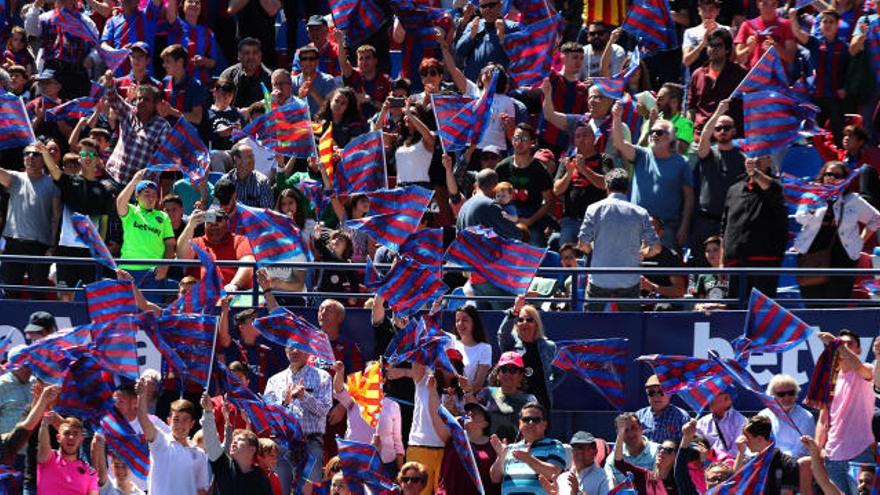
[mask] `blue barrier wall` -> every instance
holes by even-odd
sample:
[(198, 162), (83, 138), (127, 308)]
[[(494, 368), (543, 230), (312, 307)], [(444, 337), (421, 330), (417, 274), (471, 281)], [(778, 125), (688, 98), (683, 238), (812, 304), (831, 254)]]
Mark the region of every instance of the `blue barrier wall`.
[[(711, 348), (726, 358), (734, 356), (730, 341), (741, 334), (745, 313), (740, 310), (710, 313), (541, 313), (549, 338), (557, 340), (585, 338), (624, 337), (629, 339), (631, 359), (643, 354), (676, 354), (705, 357)], [(563, 435), (577, 428), (587, 428), (604, 435), (612, 435), (610, 418), (615, 412), (598, 393), (576, 378), (568, 377), (554, 393), (555, 422), (553, 429)], [(816, 360), (824, 347), (818, 339), (814, 336), (796, 348), (781, 354), (756, 354), (751, 357), (750, 368), (760, 384), (765, 385), (775, 373), (792, 374), (802, 385), (808, 381)], [(49, 311), (58, 317), (62, 326), (87, 323), (85, 304), (0, 300), (0, 338), (11, 331), (20, 333), (13, 338), (16, 343), (24, 342), (21, 334), (30, 313), (39, 310)], [(878, 311), (867, 309), (843, 310), (801, 310), (795, 312), (809, 324), (833, 332), (848, 327), (862, 336), (862, 358), (868, 357), (873, 337), (878, 335)], [(373, 351), (372, 332), (369, 311), (349, 309), (343, 327), (343, 334), (359, 342), (364, 353), (369, 356)], [(628, 368), (626, 379), (626, 409), (634, 410), (647, 404), (641, 386), (650, 373), (649, 366), (634, 362)], [(139, 339), (141, 366), (159, 367), (158, 353), (142, 334)], [(498, 354), (495, 332), (503, 317), (503, 313), (488, 311), (481, 314), (487, 333), (491, 335), (496, 359)], [(740, 393), (736, 401), (737, 407), (743, 410), (754, 410), (761, 407), (748, 393)], [(316, 323), (316, 309), (306, 308), (300, 314)], [(444, 314), (444, 329), (452, 330), (453, 313)], [(577, 414), (568, 414), (564, 411), (581, 411)]]

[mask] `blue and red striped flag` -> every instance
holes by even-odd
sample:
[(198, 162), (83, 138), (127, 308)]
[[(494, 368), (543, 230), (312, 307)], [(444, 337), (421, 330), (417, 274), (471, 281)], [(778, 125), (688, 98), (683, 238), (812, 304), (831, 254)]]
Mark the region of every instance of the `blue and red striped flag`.
[(793, 176), (787, 173), (782, 173), (781, 180), (784, 196), (789, 207), (789, 211), (793, 213), (799, 209), (814, 210), (827, 205), (829, 201), (835, 200), (845, 193), (852, 183), (860, 174), (861, 168), (851, 171), (847, 179), (838, 184), (828, 185), (806, 181)]
[(185, 377), (197, 385), (204, 387), (208, 382), (208, 375), (214, 355), (213, 348), (217, 322), (215, 316), (211, 315), (172, 314), (166, 313), (157, 318), (157, 325), (154, 335), (160, 337), (186, 364)]
[(836, 338), (824, 348), (817, 361), (812, 374), (804, 401), (804, 404), (813, 408), (820, 409), (824, 406), (830, 406), (834, 396), (836, 381), (838, 376), (840, 359), (837, 350), (842, 344), (842, 339)]
[(147, 169), (155, 171), (169, 171), (178, 170), (187, 176), (193, 185), (199, 185), (205, 178), (206, 171), (210, 165), (209, 151), (200, 138), (196, 129), (184, 117), (180, 117), (175, 124), (166, 135), (165, 139), (159, 143)]
[(75, 416), (89, 423), (97, 423), (106, 409), (112, 407), (114, 384), (112, 375), (103, 367), (93, 351), (83, 348), (76, 348), (77, 359), (71, 363), (66, 377), (63, 383), (62, 390), (55, 408), (59, 414)]
[(711, 360), (679, 355), (647, 355), (641, 356), (636, 360), (648, 363), (656, 374), (664, 392), (671, 395), (676, 393), (695, 411), (702, 411), (714, 397), (728, 389), (733, 382), (733, 377), (726, 373), (721, 366)]
[(769, 472), (772, 459), (776, 449), (775, 442), (766, 448), (762, 452), (748, 460), (733, 476), (722, 483), (709, 490), (708, 495), (750, 495), (763, 493)]
[(381, 458), (373, 445), (342, 439), (337, 437), (338, 455), (343, 472), (346, 479), (363, 483), (372, 490), (387, 491), (395, 490), (395, 484), (384, 475)]
[(318, 181), (307, 179), (299, 182), (295, 187), (305, 195), (309, 202), (315, 214), (315, 218), (319, 220), (321, 219), (325, 210), (330, 203), (330, 197), (327, 190), (325, 192), (324, 184)]
[(330, 0), (331, 12), (335, 27), (346, 33), (347, 41), (350, 46), (356, 46), (362, 43), (380, 29), (384, 22), (385, 18), (381, 8), (372, 0)]
[(438, 410), (438, 414), (448, 428), (453, 446), (465, 470), (480, 494), (485, 493), (481, 479), (471, 447), (467, 435), (459, 422), (445, 407), (441, 405)]
[(501, 43), (510, 61), (508, 68), (509, 73), (518, 86), (523, 87), (539, 84), (550, 73), (553, 53), (558, 38), (559, 26), (562, 21), (559, 16), (555, 15), (534, 23), (520, 26), (519, 30), (507, 33)]
[(114, 71), (126, 61), (131, 52), (129, 48), (114, 48), (105, 46), (99, 43), (97, 46), (97, 50), (100, 56), (107, 66), (108, 70)]
[(268, 315), (254, 320), (254, 326), (265, 338), (285, 347), (291, 347), (314, 356), (323, 361), (333, 363), (335, 359), (328, 337), (324, 332), (297, 314), (283, 308), (277, 308)]
[(422, 42), (435, 42), (435, 28), (442, 27), (439, 22), (446, 17), (452, 17), (452, 12), (447, 9), (431, 7), (428, 3), (422, 1), (404, 0), (389, 0), (394, 14), (399, 20), (408, 34), (412, 35), (418, 40)]
[(678, 39), (668, 0), (635, 0), (630, 7), (628, 15), (621, 26), (622, 29), (638, 39), (647, 56), (659, 51), (675, 49), (678, 45)]
[(0, 465), (0, 495), (11, 495), (19, 493), (20, 488), (23, 476), (23, 473), (9, 466), (4, 465)]
[(87, 24), (84, 14), (72, 11), (66, 8), (55, 9), (53, 20), (59, 31), (59, 35), (68, 35), (85, 41), (94, 45), (102, 59), (105, 63), (110, 71), (114, 71), (124, 62), (130, 53), (129, 48), (109, 48), (102, 45), (99, 40), (98, 34), (93, 25)]
[(514, 294), (523, 294), (527, 291), (536, 272), (547, 250), (498, 236), (492, 228), (470, 227), (458, 232), (456, 239), (445, 254), (444, 260), (464, 267), (477, 273), (499, 288)]
[(20, 97), (8, 92), (0, 93), (0, 136), (2, 136), (2, 140), (0, 140), (0, 150), (14, 148), (24, 147), (36, 141), (28, 114)]
[(785, 148), (803, 133), (814, 131), (818, 108), (813, 105), (782, 91), (767, 90), (743, 93), (744, 131), (743, 149), (747, 156), (752, 158), (771, 155)]
[(92, 82), (89, 96), (77, 98), (51, 108), (45, 111), (45, 118), (46, 122), (73, 120), (90, 116), (96, 107), (104, 91), (104, 86), (94, 82)]
[(557, 353), (552, 364), (563, 370), (572, 372), (592, 386), (613, 406), (619, 410), (623, 408), (625, 402), (624, 385), (626, 366), (629, 361), (628, 339), (622, 338), (610, 338), (606, 339), (588, 339), (557, 342)]
[(858, 487), (860, 475), (867, 470), (870, 474), (872, 479), (870, 487), (867, 491), (858, 491), (859, 495), (880, 495), (880, 476), (876, 473), (880, 472), (880, 444), (874, 444), (871, 449), (873, 456), (873, 461), (869, 462), (849, 462), (848, 474), (854, 485)]
[(388, 188), (384, 147), (381, 130), (363, 134), (351, 140), (342, 152), (341, 159), (335, 168), (335, 193), (341, 195), (371, 192), (381, 188)]
[(548, 2), (544, 0), (507, 0), (502, 3), (507, 11), (511, 6), (520, 13), (519, 22), (527, 25), (539, 22), (554, 14), (550, 7)]
[(398, 331), (385, 350), (386, 362), (392, 366), (405, 362), (416, 362), (433, 369), (441, 368), (454, 374), (455, 370), (445, 352), (446, 348), (451, 345), (451, 337), (441, 330), (438, 315), (425, 314), (417, 320), (411, 318), (406, 327)]
[(212, 255), (199, 247), (196, 243), (190, 241), (190, 245), (200, 261), (205, 274), (189, 291), (179, 297), (167, 307), (166, 311), (174, 313), (199, 313), (210, 311), (217, 303), (220, 298), (225, 297), (225, 292), (221, 274)]
[(596, 77), (591, 79), (594, 85), (606, 96), (615, 100), (621, 100), (624, 95), (624, 90), (629, 80), (639, 66), (640, 60), (639, 49), (637, 48), (631, 52), (628, 66), (620, 72), (610, 77)]
[(230, 230), (246, 237), (253, 251), (257, 265), (261, 267), (280, 262), (301, 261), (312, 261), (311, 253), (301, 232), (295, 224), (293, 219), (273, 210), (252, 208), (239, 203), (229, 218)]
[(93, 348), (97, 350), (102, 364), (108, 371), (130, 381), (136, 381), (139, 377), (136, 333), (140, 328), (139, 322), (140, 318), (127, 315), (102, 325), (94, 325), (92, 330)]
[(133, 283), (128, 280), (114, 280), (108, 279), (86, 285), (84, 289), (89, 315), (93, 323), (104, 323), (109, 322), (123, 315), (136, 313), (138, 310), (134, 294)]
[(439, 270), (442, 264), (443, 246), (443, 230), (440, 228), (424, 228), (412, 233), (401, 246), (398, 254), (408, 256), (417, 262), (429, 267), (433, 267)]
[(633, 483), (633, 478), (632, 473), (627, 473), (626, 478), (620, 483), (615, 486), (609, 491), (608, 490), (608, 495), (637, 495), (637, 492)]
[(496, 83), (498, 71), (496, 70), (489, 85), (477, 99), (455, 96), (431, 96), (437, 124), (437, 132), (442, 144), (444, 153), (452, 153), (465, 150), (471, 146), (480, 142), (489, 126), (491, 118), (491, 109), (494, 99)]
[(869, 57), (870, 66), (878, 82), (880, 82), (880, 18), (876, 18), (871, 21), (865, 34), (866, 38), (865, 47), (868, 53)]
[(774, 46), (771, 46), (748, 73), (731, 94), (731, 98), (747, 93), (768, 90), (785, 90), (788, 86), (788, 79), (781, 59)]
[(416, 231), (423, 215), (431, 201), (434, 191), (418, 186), (409, 186), (404, 188), (384, 189), (366, 194), (370, 200), (370, 215), (364, 218), (346, 221), (345, 226), (354, 230), (366, 232), (376, 241), (394, 251), (398, 251), (400, 247), (412, 233)]
[(47, 383), (59, 385), (63, 383), (69, 364), (76, 359), (73, 349), (77, 349), (86, 345), (90, 337), (91, 329), (90, 325), (85, 325), (65, 333), (48, 337), (33, 343), (24, 349), (8, 362), (7, 369), (16, 369), (22, 366), (28, 366), (34, 376)]
[[(435, 268), (430, 268), (415, 261), (407, 256), (400, 256), (385, 276), (369, 283), (367, 287), (386, 300), (393, 311), (400, 316), (410, 316), (419, 311), (422, 307), (431, 305), (450, 289), (438, 275)], [(369, 272), (374, 270), (371, 259), (368, 257), (366, 270)]]
[(764, 353), (776, 353), (790, 350), (808, 338), (815, 331), (799, 318), (753, 287), (750, 297), (743, 335), (732, 342), (738, 356), (746, 355), (751, 352)]
[(275, 109), (255, 119), (242, 130), (233, 132), (233, 139), (239, 139), (244, 136), (249, 136), (263, 146), (272, 149), (275, 153), (298, 158), (306, 158), (317, 155), (308, 105), (306, 101), (293, 96), (292, 103)]
[(114, 406), (109, 408), (109, 412), (101, 419), (100, 424), (108, 449), (117, 458), (125, 462), (135, 476), (142, 480), (146, 480), (149, 473), (150, 465), (149, 448), (143, 434), (136, 433), (124, 416)]
[(79, 213), (73, 213), (71, 217), (71, 223), (80, 241), (86, 245), (96, 261), (110, 269), (115, 271), (117, 267), (106, 245), (96, 229), (90, 218)]

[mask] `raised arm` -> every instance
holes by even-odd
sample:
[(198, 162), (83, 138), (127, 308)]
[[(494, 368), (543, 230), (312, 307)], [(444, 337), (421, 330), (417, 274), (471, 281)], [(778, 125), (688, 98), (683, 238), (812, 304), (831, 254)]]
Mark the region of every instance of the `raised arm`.
[(204, 436), (204, 440), (205, 450), (208, 457), (209, 461), (214, 461), (220, 458), (224, 454), (224, 450), (219, 438), (215, 422), (213, 403), (208, 393), (204, 392), (201, 398), (201, 404), (203, 411), (201, 422)]
[(428, 391), (428, 411), (431, 416), (432, 424), (437, 435), (444, 444), (448, 441), (451, 436), (449, 429), (440, 416), (439, 409), (441, 407), (440, 398), (436, 386), (436, 377), (432, 374), (430, 374), (426, 384)]
[(567, 128), (567, 120), (565, 114), (555, 110), (553, 103), (552, 87), (548, 78), (545, 78), (542, 84), (541, 88), (543, 95), (542, 109), (544, 117), (546, 120), (559, 129), (566, 130)]
[(420, 132), (422, 144), (427, 151), (434, 151), (436, 134), (428, 128), (418, 117), (418, 116), (411, 112), (409, 106), (404, 106), (403, 109), (404, 113), (411, 121), (419, 134)]
[(195, 209), (190, 216), (186, 226), (179, 236), (176, 248), (176, 253), (178, 258), (184, 260), (195, 258), (195, 254), (191, 246), (190, 242), (193, 238), (196, 227), (204, 223), (205, 213), (202, 209)]
[(635, 147), (625, 136), (623, 131), (622, 116), (623, 109), (619, 102), (615, 102), (612, 108), (612, 139), (614, 146), (626, 161), (631, 162), (636, 158), (636, 151)]
[(700, 141), (698, 147), (698, 159), (705, 159), (711, 151), (711, 145), (713, 129), (718, 120), (721, 116), (726, 114), (729, 109), (730, 99), (725, 99), (720, 101), (716, 109), (704, 125), (701, 133), (700, 134)]
[(441, 28), (435, 28), (435, 39), (441, 48), (444, 65), (446, 70), (449, 74), (459, 91), (463, 94), (467, 92), (467, 79), (461, 70), (457, 66), (449, 45), (447, 41), (446, 33)]
[(152, 443), (156, 438), (158, 434), (158, 430), (149, 417), (148, 409), (148, 405), (150, 398), (154, 392), (155, 383), (148, 378), (142, 377), (138, 382), (136, 387), (137, 397), (137, 419), (144, 433), (145, 439), (148, 443)]
[(603, 50), (600, 60), (599, 69), (600, 75), (603, 77), (610, 77), (614, 74), (611, 73), (611, 65), (613, 52), (613, 48), (620, 37), (622, 32), (621, 28), (616, 28), (611, 33), (608, 42)]
[(52, 453), (50, 438), (50, 432), (49, 427), (51, 426), (57, 429), (61, 423), (62, 417), (57, 413), (53, 411), (43, 415), (38, 436), (37, 464), (44, 464), (50, 460)]
[(788, 12), (792, 34), (799, 43), (803, 45), (807, 43), (810, 37), (808, 33), (804, 32), (800, 25), (799, 16), (798, 18), (797, 9), (791, 8)]
[(137, 184), (140, 180), (142, 180), (146, 172), (146, 169), (141, 169), (134, 173), (132, 178), (119, 194), (116, 200), (116, 206), (117, 212), (120, 217), (123, 217), (127, 215), (129, 210), (129, 203), (134, 192)]
[(343, 78), (350, 78), (353, 71), (353, 68), (348, 59), (347, 46), (345, 40), (345, 34), (341, 29), (336, 29), (333, 34), (337, 43), (337, 48), (338, 62), (340, 66)]
[(106, 447), (104, 438), (101, 434), (96, 433), (93, 438), (91, 445), (91, 458), (92, 466), (95, 470), (98, 478), (98, 486), (102, 487), (108, 482), (107, 466)]
[(807, 448), (810, 454), (811, 464), (811, 468), (815, 482), (817, 483), (825, 495), (845, 495), (830, 479), (825, 466), (825, 461), (820, 448), (814, 439), (808, 436), (802, 436), (800, 440), (803, 445)]

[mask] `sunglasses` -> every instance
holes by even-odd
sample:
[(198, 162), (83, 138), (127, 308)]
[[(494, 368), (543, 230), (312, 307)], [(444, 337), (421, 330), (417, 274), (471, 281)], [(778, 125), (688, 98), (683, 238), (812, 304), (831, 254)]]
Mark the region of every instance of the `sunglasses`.
[(509, 374), (519, 373), (523, 370), (522, 369), (515, 366), (504, 366), (500, 368), (499, 367), (499, 372)]
[(839, 174), (831, 172), (826, 172), (822, 175), (825, 177), (830, 177), (838, 179), (842, 179), (845, 178), (845, 177)]
[(796, 396), (796, 391), (794, 390), (788, 390), (784, 391), (779, 391), (773, 394), (777, 397), (792, 397)]
[(596, 31), (592, 32), (588, 32), (587, 34), (587, 37), (593, 37), (602, 36), (606, 34), (606, 31)]
[(41, 153), (36, 151), (25, 151), (23, 154), (23, 156), (28, 157), (28, 156), (32, 157), (36, 157), (41, 156)]
[(520, 418), (520, 421), (527, 424), (535, 424), (543, 422), (544, 418), (537, 416), (524, 416)]
[(715, 126), (714, 130), (718, 132), (724, 132), (729, 131), (733, 129), (733, 125), (717, 125), (719, 126)]
[(421, 483), (423, 478), (419, 477), (414, 477), (404, 476), (400, 478), (402, 484), (417, 483)]
[(672, 447), (664, 446), (660, 446), (659, 448), (658, 446), (658, 451), (665, 453), (672, 453), (676, 452), (676, 448)]
[(479, 8), (482, 9), (488, 9), (498, 7), (500, 4), (500, 2), (488, 2), (488, 3), (480, 5)]
[(524, 142), (528, 142), (529, 140), (529, 138), (524, 136), (515, 136), (511, 138), (511, 140), (513, 143)]
[(651, 137), (661, 137), (667, 134), (667, 131), (664, 129), (651, 129), (649, 133)]
[(533, 323), (536, 321), (534, 317), (520, 317), (516, 319), (518, 323)]
[(440, 71), (439, 71), (435, 69), (430, 69), (428, 70), (420, 71), (420, 76), (422, 77), (435, 76), (439, 76), (441, 75)]
[(80, 157), (83, 158), (95, 158), (98, 156), (97, 152), (93, 151), (81, 151), (80, 153)]
[(298, 58), (301, 61), (314, 61), (318, 60), (318, 57), (314, 56), (308, 56), (304, 57), (302, 56)]
[(648, 397), (652, 397), (661, 396), (665, 395), (663, 391), (661, 390), (646, 390), (646, 393)]

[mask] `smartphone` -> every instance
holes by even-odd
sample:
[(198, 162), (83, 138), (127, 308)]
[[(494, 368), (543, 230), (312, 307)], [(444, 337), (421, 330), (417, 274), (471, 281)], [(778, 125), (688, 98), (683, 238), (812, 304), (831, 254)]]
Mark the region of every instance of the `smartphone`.
[(391, 108), (400, 108), (404, 107), (405, 103), (405, 98), (399, 97), (389, 97), (389, 103)]
[(211, 210), (205, 213), (205, 223), (215, 223), (217, 220), (217, 216), (216, 211)]

